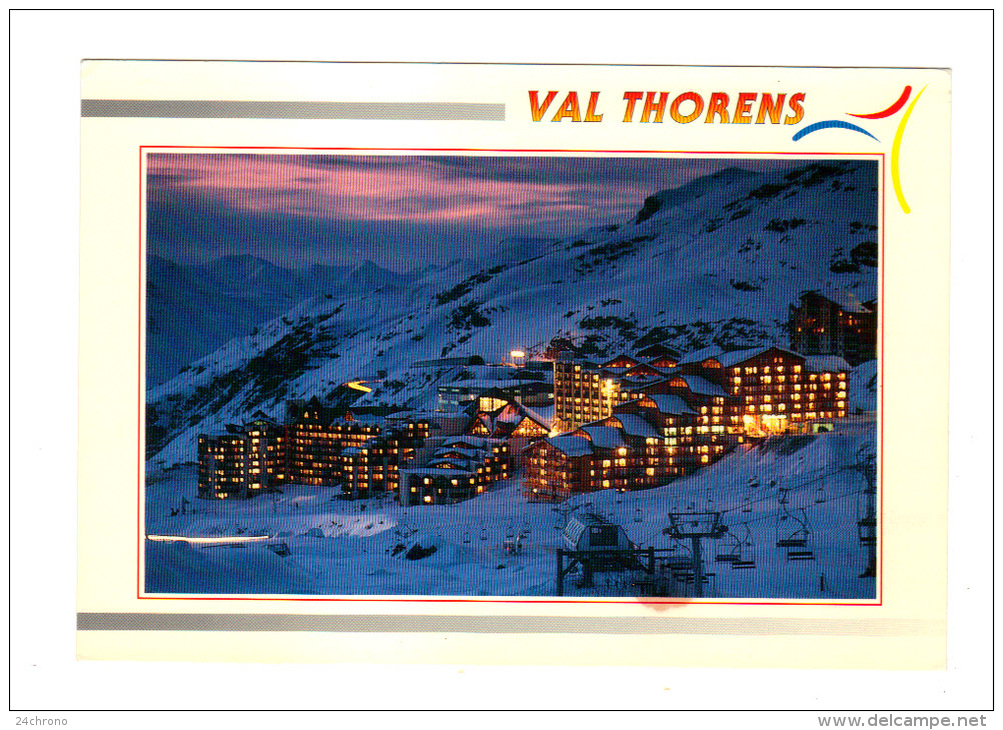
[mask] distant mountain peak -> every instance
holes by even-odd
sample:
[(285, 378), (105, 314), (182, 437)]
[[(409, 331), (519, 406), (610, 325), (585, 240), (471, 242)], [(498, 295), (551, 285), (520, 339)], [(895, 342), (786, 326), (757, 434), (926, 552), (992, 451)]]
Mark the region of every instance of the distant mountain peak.
[(649, 219), (659, 212), (673, 208), (700, 197), (716, 188), (736, 182), (759, 177), (760, 173), (755, 173), (736, 167), (730, 167), (708, 175), (700, 177), (677, 187), (660, 191), (645, 199), (643, 207), (637, 214), (633, 222), (638, 225)]

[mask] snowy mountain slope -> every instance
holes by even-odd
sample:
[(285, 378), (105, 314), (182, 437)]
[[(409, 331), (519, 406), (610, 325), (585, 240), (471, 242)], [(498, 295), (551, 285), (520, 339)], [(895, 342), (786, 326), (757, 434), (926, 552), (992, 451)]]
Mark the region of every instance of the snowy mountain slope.
[(532, 240), (500, 242), (495, 251), (445, 267), (428, 267), (402, 282), (396, 279), (366, 291), (350, 290), (308, 298), (277, 318), (259, 325), (256, 334), (237, 337), (148, 392), (147, 444), (152, 466), (193, 460), (196, 434), (261, 409), (277, 414), (284, 398), (326, 396), (341, 383), (360, 378), (382, 380), (360, 403), (424, 407), (434, 404), (435, 386), (456, 376), (453, 370), (411, 367), (414, 362), (448, 356), (481, 354), (490, 363), (517, 347), (537, 355), (569, 344), (586, 356), (661, 341), (684, 351), (711, 344), (730, 345), (770, 342), (785, 345), (788, 307), (804, 289), (845, 289), (864, 301), (877, 297), (877, 166), (870, 161), (821, 161), (785, 173), (752, 173), (731, 168), (650, 197), (636, 215), (618, 224), (596, 228), (564, 241)]
[(154, 255), (147, 259), (147, 376), (150, 387), (169, 379), (194, 360), (211, 352), (232, 338), (248, 334), (260, 323), (274, 318), (308, 297), (330, 292), (363, 291), (390, 284), (400, 277), (367, 261), (355, 266), (315, 266), (298, 271), (280, 267), (254, 256), (227, 256), (202, 265), (184, 265)]

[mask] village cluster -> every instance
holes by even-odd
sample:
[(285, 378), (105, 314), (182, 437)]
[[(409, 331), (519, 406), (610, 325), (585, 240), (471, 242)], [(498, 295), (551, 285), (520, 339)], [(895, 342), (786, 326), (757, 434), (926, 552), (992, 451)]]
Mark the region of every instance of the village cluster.
[(507, 363), (491, 365), (474, 356), (415, 364), (455, 368), (456, 377), (438, 388), (438, 410), (375, 416), (360, 409), (327, 407), (316, 399), (287, 401), (282, 420), (256, 412), (248, 422), (198, 436), (199, 497), (216, 499), (244, 498), (281, 489), (284, 484), (339, 488), (347, 500), (390, 494), (402, 504), (450, 504), (470, 498), (522, 471), (524, 497), (533, 501), (563, 500), (574, 494), (605, 489), (629, 491), (659, 486), (717, 461), (737, 446), (780, 433), (813, 433), (848, 415), (848, 374), (852, 366), (875, 357), (876, 319), (873, 303), (861, 303), (849, 294), (806, 292), (789, 309), (790, 348), (770, 346), (728, 350), (713, 347), (683, 354), (659, 343), (597, 361), (563, 353), (551, 361), (527, 359), (515, 350)]

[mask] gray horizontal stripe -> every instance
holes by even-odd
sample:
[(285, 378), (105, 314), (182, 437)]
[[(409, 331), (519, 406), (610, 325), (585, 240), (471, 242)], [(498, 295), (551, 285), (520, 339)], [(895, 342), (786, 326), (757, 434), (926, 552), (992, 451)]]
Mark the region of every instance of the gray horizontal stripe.
[(944, 634), (945, 629), (939, 622), (910, 619), (796, 619), (774, 618), (687, 618), (666, 616), (589, 618), (583, 617), (522, 616), (320, 615), (223, 614), (77, 613), (77, 630), (188, 631), (249, 631), (262, 632), (285, 631), (369, 633), (425, 633), (432, 632), (457, 633), (674, 634), (763, 635), (933, 636)]
[(81, 117), (131, 117), (199, 119), (212, 118), (301, 119), (436, 120), (483, 121), (505, 121), (505, 104), (488, 103), (420, 102), (357, 102), (161, 100), (81, 99)]

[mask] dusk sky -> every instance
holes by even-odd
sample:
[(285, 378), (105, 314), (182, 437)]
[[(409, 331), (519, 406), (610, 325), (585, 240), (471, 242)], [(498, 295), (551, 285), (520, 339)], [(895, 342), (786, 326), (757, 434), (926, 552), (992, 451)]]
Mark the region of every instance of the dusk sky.
[(799, 161), (566, 157), (384, 156), (152, 153), (148, 155), (148, 252), (184, 263), (201, 263), (227, 255), (252, 254), (285, 266), (355, 263), (367, 259), (398, 272), (458, 258), (478, 258), (477, 248), (510, 237), (567, 237), (591, 226), (624, 219), (634, 214), (650, 194), (735, 165), (749, 170), (788, 169)]

